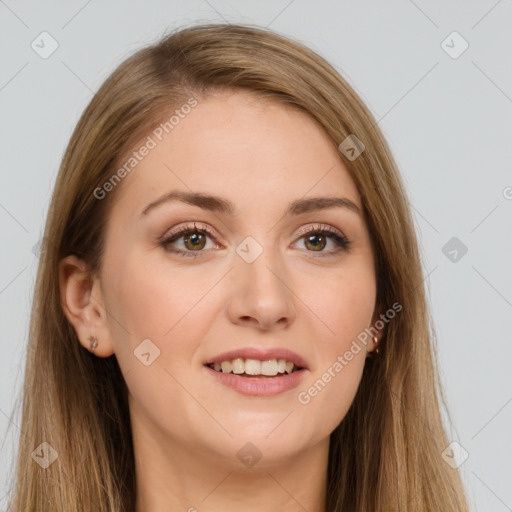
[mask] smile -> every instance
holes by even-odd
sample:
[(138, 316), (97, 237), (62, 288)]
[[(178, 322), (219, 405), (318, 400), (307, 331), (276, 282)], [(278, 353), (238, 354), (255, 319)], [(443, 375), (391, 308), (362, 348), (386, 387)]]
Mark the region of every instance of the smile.
[(273, 359), (261, 361), (257, 359), (247, 358), (234, 358), (236, 359), (212, 363), (207, 366), (220, 373), (248, 376), (278, 376), (295, 372), (302, 369), (293, 363), (284, 359)]

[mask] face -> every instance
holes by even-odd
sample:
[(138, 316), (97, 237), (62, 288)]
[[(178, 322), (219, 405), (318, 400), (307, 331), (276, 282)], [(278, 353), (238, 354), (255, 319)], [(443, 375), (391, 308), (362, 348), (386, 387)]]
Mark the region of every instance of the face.
[[(342, 421), (357, 391), (367, 353), (364, 344), (347, 356), (358, 335), (372, 324), (376, 295), (376, 280), (371, 244), (358, 191), (332, 141), (314, 120), (299, 111), (245, 92), (223, 93), (204, 97), (172, 130), (148, 152), (119, 185), (106, 229), (106, 248), (100, 276), (101, 300), (109, 314), (102, 344), (110, 343), (127, 382), (133, 428), (141, 436), (162, 440), (168, 445), (210, 454), (217, 459), (239, 464), (236, 454), (249, 442), (256, 446), (267, 462), (288, 457), (327, 441), (330, 433)], [(189, 202), (164, 197), (170, 192), (190, 194)], [(339, 204), (311, 202), (312, 198), (342, 198)], [(201, 205), (191, 196), (198, 193), (222, 199), (204, 199)], [(303, 369), (281, 374), (286, 365), (280, 359)], [(219, 366), (228, 372), (230, 367), (239, 374), (218, 372)], [(276, 376), (257, 376), (262, 371)]]

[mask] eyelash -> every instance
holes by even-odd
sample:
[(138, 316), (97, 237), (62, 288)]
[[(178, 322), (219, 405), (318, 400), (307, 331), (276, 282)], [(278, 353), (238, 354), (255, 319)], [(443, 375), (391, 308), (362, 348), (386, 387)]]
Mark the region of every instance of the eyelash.
[[(348, 251), (351, 245), (351, 241), (332, 227), (325, 225), (318, 225), (315, 227), (301, 231), (298, 240), (312, 234), (319, 235), (324, 235), (334, 240), (338, 247), (328, 252), (320, 251), (318, 257), (329, 257), (337, 255), (341, 251)], [(160, 244), (165, 250), (181, 256), (197, 258), (200, 254), (205, 252), (204, 250), (192, 251), (186, 251), (168, 247), (171, 243), (188, 234), (198, 233), (205, 234), (214, 239), (216, 235), (206, 226), (197, 229), (195, 222), (193, 226), (188, 225), (184, 226), (164, 238)], [(316, 252), (314, 251), (306, 251), (309, 252)]]

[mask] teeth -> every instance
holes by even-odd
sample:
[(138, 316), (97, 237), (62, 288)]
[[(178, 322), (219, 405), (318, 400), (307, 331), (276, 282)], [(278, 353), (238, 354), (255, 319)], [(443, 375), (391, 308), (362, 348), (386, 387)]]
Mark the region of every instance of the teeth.
[(221, 363), (217, 362), (210, 366), (216, 371), (220, 371), (223, 373), (231, 373), (238, 374), (274, 376), (279, 374), (290, 373), (297, 369), (293, 362), (286, 361), (285, 359), (273, 359), (262, 361), (255, 359), (249, 359), (237, 358), (231, 361), (222, 361)]
[(240, 358), (239, 358), (232, 360), (232, 372), (235, 374), (240, 374), (244, 373), (244, 360)]
[(231, 373), (232, 369), (232, 363), (229, 361), (223, 361), (221, 364), (221, 368), (223, 373)]
[(261, 372), (261, 368), (262, 366), (261, 361), (253, 359), (247, 359), (246, 358), (244, 368), (245, 366), (245, 373), (249, 375), (259, 375), (263, 372)]
[(263, 361), (261, 364), (261, 373), (264, 375), (270, 376), (274, 376), (278, 374), (277, 367), (277, 362), (276, 358), (271, 360)]

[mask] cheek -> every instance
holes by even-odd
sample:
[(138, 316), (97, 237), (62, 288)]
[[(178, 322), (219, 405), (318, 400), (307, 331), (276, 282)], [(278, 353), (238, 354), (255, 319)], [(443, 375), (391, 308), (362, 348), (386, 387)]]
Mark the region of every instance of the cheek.
[(376, 283), (372, 268), (368, 261), (360, 259), (345, 267), (328, 275), (315, 279), (315, 293), (309, 295), (308, 304), (322, 322), (325, 327), (322, 332), (326, 334), (318, 338), (320, 345), (318, 354), (325, 363), (334, 356), (347, 350), (353, 340), (370, 326), (374, 311), (376, 296)]
[(322, 424), (316, 425), (323, 433), (332, 431), (340, 422), (346, 414), (352, 403), (360, 383), (366, 359), (367, 347), (370, 337), (365, 331), (371, 324), (376, 294), (376, 287), (373, 275), (368, 264), (360, 267), (354, 266), (349, 272), (346, 268), (343, 273), (333, 274), (329, 280), (323, 281), (323, 285), (307, 305), (314, 311), (319, 311), (318, 315), (322, 322), (317, 322), (316, 351), (316, 365), (310, 377), (297, 392), (297, 402), (306, 414), (322, 418)]
[(212, 276), (196, 271), (193, 277), (189, 273), (178, 267), (171, 269), (169, 265), (163, 266), (157, 263), (148, 264), (147, 259), (140, 254), (124, 254), (124, 258), (105, 260), (105, 276), (108, 276), (105, 288), (108, 307), (111, 319), (110, 326), (117, 356), (125, 361), (126, 368), (132, 365), (133, 351), (146, 339), (151, 340), (160, 350), (160, 361), (171, 366), (178, 364), (180, 358), (190, 360), (195, 347), (194, 339), (201, 339), (200, 335), (196, 337), (192, 333), (200, 334), (201, 325), (197, 320), (197, 311), (205, 292), (211, 285)]
[[(141, 254), (125, 254), (122, 259), (105, 261), (105, 276), (109, 276), (105, 288), (111, 313), (110, 327), (113, 339), (115, 354), (124, 375), (132, 400), (130, 406), (141, 417), (149, 418), (152, 423), (162, 426), (178, 435), (188, 432), (191, 424), (198, 423), (205, 411), (198, 410), (195, 400), (191, 400), (187, 390), (192, 390), (191, 370), (196, 361), (197, 350), (206, 337), (210, 322), (209, 318), (213, 318), (210, 295), (204, 296), (219, 278), (197, 269), (193, 272), (153, 260), (150, 265)], [(181, 410), (181, 415), (169, 419), (168, 410)], [(199, 396), (197, 389), (192, 395)]]

